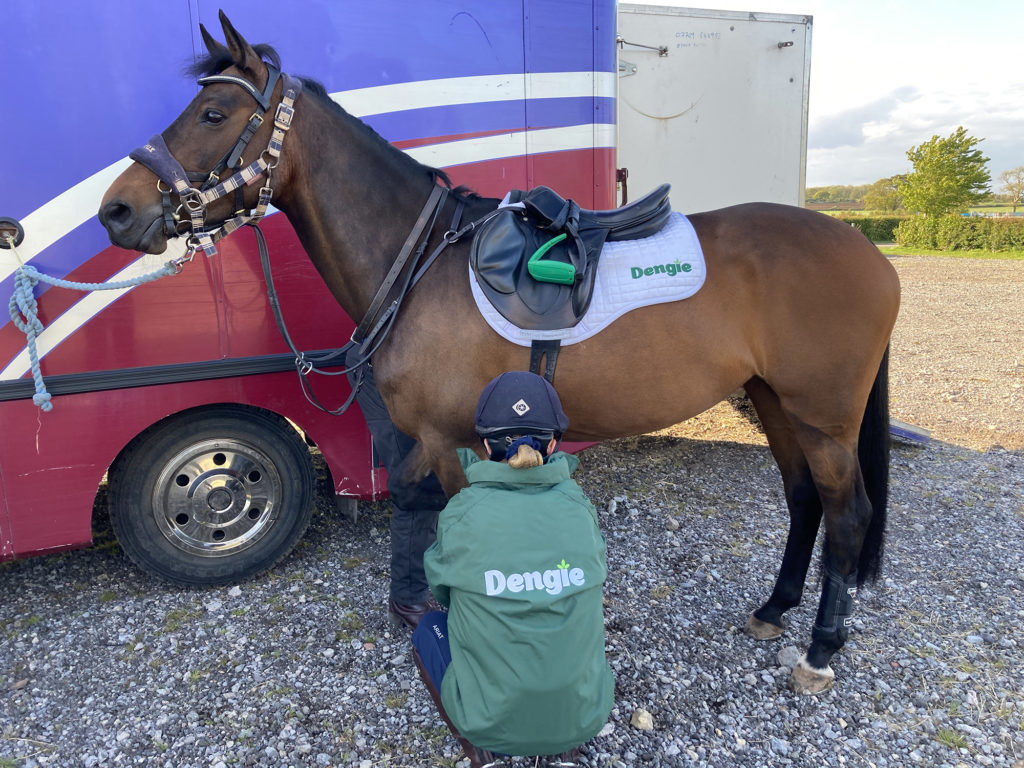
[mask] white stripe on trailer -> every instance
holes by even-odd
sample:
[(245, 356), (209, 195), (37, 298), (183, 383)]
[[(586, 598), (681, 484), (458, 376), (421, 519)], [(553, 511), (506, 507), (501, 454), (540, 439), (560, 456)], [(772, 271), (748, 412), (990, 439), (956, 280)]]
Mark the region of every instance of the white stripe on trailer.
[(452, 141), (407, 149), (406, 153), (424, 164), (439, 167), (449, 167), (505, 158), (554, 152), (615, 146), (615, 126), (607, 124), (586, 124), (568, 127), (505, 133), (491, 136)]
[(617, 74), (613, 72), (559, 72), (498, 75), (449, 78), (401, 83), (331, 93), (331, 98), (354, 116), (361, 117), (418, 109), (456, 105), (532, 99), (616, 97)]

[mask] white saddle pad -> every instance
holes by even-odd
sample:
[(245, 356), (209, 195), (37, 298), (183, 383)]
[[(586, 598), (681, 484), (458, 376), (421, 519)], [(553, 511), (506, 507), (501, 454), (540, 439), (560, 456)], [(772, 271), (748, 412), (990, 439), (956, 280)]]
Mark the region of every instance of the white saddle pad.
[(571, 328), (550, 330), (527, 330), (518, 328), (498, 312), (491, 304), (477, 283), (472, 267), (468, 267), (472, 292), (479, 311), (493, 330), (507, 340), (528, 347), (533, 340), (560, 340), (564, 346), (588, 339), (631, 310), (650, 305), (680, 300), (694, 295), (703, 284), (706, 271), (701, 247), (695, 232), (688, 219), (680, 213), (673, 213), (661, 231), (645, 239), (605, 243), (601, 254), (591, 303), (585, 315), (577, 325)]

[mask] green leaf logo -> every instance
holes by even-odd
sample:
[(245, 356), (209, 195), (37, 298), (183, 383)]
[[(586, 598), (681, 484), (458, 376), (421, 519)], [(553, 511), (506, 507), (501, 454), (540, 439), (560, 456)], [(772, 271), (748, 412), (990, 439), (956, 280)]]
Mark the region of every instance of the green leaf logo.
[(565, 561), (563, 557), (560, 563), (557, 564), (557, 568), (564, 570), (569, 568), (570, 564)]

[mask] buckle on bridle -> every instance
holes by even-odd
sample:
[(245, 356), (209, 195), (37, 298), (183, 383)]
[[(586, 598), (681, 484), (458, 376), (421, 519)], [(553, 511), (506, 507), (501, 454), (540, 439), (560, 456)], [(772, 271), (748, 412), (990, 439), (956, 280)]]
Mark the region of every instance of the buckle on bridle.
[(274, 120), (276, 126), (284, 130), (289, 130), (294, 114), (294, 109), (286, 104), (282, 102), (278, 104)]
[(202, 200), (200, 194), (197, 190), (192, 189), (180, 195), (179, 196), (182, 206), (188, 210), (190, 214), (199, 212), (205, 210), (205, 204)]

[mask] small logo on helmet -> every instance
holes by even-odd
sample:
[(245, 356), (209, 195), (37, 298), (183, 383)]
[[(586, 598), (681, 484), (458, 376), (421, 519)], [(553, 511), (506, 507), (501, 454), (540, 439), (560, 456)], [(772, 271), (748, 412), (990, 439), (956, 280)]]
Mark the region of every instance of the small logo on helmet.
[(522, 416), (526, 414), (530, 409), (529, 405), (522, 399), (513, 404), (512, 408), (516, 413), (517, 415)]

